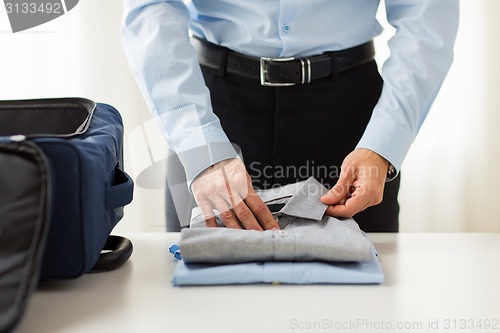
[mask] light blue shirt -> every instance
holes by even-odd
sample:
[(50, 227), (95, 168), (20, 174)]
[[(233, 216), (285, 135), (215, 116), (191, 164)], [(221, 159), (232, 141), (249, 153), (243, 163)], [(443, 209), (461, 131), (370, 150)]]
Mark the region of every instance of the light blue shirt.
[(308, 284), (380, 284), (384, 282), (384, 275), (375, 251), (373, 251), (372, 260), (365, 262), (334, 263), (318, 262), (257, 262), (221, 265), (205, 264), (187, 264), (182, 260), (178, 261), (172, 280), (172, 284), (177, 286), (200, 285), (252, 284), (265, 283)]
[[(124, 0), (125, 16), (122, 27), (122, 40), (133, 72), (151, 110), (157, 116), (171, 149), (177, 153), (186, 170), (188, 185), (205, 168), (224, 159), (237, 156), (219, 122), (212, 110), (209, 91), (204, 82), (194, 49), (189, 42), (188, 29), (211, 42), (222, 45), (244, 54), (260, 57), (308, 56), (352, 47), (366, 42), (380, 34), (382, 29), (375, 17), (380, 0), (193, 0), (188, 7), (180, 0)], [(357, 147), (370, 149), (384, 157), (399, 170), (404, 159), (435, 98), (453, 60), (453, 49), (458, 23), (458, 0), (385, 0), (388, 20), (396, 29), (396, 33), (389, 43), (391, 55), (382, 68), (383, 90), (369, 123)], [(207, 151), (200, 155), (200, 148)]]

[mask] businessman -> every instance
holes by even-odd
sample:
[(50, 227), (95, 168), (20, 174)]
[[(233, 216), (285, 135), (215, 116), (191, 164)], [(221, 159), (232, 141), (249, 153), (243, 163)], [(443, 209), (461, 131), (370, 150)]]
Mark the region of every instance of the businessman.
[[(158, 119), (178, 163), (172, 162), (168, 172), (183, 169), (185, 195), (170, 182), (169, 201), (187, 202), (191, 191), (209, 226), (215, 226), (214, 209), (219, 210), (225, 226), (260, 230), (278, 227), (267, 207), (253, 189), (289, 184), (313, 176), (332, 189), (320, 200), (328, 205), (327, 214), (340, 217), (354, 217), (364, 231), (398, 232), (398, 195), (401, 165), (452, 63), (454, 42), (458, 24), (458, 0), (385, 0), (388, 21), (397, 29), (389, 44), (391, 55), (379, 73), (374, 58), (373, 40), (382, 30), (375, 17), (379, 0), (325, 0), (303, 1), (267, 0), (244, 1), (234, 0), (193, 0), (189, 3), (172, 0), (125, 0), (125, 15), (122, 27), (122, 40), (132, 69), (150, 109)], [(179, 230), (178, 210), (167, 207), (167, 230)]]

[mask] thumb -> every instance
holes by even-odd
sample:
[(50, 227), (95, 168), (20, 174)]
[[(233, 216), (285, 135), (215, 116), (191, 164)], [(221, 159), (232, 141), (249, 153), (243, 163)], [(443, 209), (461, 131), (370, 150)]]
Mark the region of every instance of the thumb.
[(338, 204), (342, 200), (349, 196), (349, 190), (353, 182), (353, 177), (350, 177), (350, 172), (344, 172), (346, 173), (341, 173), (341, 175), (334, 187), (333, 187), (325, 194), (321, 197), (321, 201), (325, 204), (332, 205)]

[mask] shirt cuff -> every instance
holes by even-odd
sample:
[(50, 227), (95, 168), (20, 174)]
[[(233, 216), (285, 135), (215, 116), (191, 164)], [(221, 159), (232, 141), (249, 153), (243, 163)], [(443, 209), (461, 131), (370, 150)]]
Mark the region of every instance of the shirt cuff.
[(191, 191), (191, 185), (193, 180), (204, 170), (214, 164), (227, 159), (234, 158), (239, 158), (238, 153), (221, 128), (216, 126), (205, 127), (189, 135), (189, 140), (182, 145), (176, 152), (185, 170), (187, 183), (189, 191)]
[(389, 180), (394, 179), (398, 175), (405, 157), (413, 142), (414, 136), (409, 133), (409, 131), (399, 124), (390, 119), (373, 115), (363, 135), (356, 148), (364, 148), (375, 152), (387, 160), (391, 164), (393, 165), (396, 171), (391, 175)]

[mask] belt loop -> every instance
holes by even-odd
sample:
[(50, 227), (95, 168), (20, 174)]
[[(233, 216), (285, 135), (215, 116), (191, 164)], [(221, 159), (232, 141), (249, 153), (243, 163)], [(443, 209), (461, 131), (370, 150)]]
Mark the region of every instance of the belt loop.
[(221, 48), (221, 51), (218, 64), (218, 71), (217, 73), (219, 78), (224, 78), (226, 73), (227, 64), (229, 52), (229, 49), (225, 48)]
[(331, 74), (330, 78), (332, 81), (337, 79), (339, 70), (338, 59), (333, 53), (328, 53), (329, 58), (330, 56), (331, 64)]

